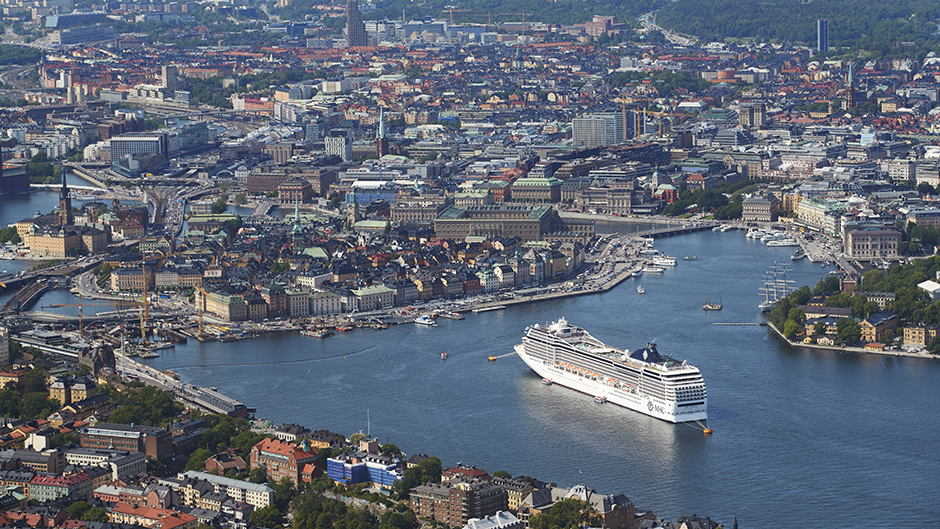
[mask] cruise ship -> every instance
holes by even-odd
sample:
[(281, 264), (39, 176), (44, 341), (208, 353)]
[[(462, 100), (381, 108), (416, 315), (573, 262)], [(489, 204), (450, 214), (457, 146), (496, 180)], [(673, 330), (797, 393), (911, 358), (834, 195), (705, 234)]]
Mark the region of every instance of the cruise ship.
[(647, 344), (644, 348), (631, 352), (606, 345), (581, 328), (569, 324), (562, 318), (546, 326), (534, 325), (527, 328), (521, 344), (515, 346), (515, 351), (529, 367), (550, 384), (557, 384), (662, 420), (674, 423), (707, 421), (707, 395), (704, 381), (699, 369), (657, 352), (655, 344)]

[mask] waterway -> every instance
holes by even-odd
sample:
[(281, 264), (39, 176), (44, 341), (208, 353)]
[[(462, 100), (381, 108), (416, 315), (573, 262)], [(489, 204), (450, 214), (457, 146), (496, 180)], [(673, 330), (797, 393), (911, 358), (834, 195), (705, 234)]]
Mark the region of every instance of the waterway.
[[(716, 322), (758, 322), (759, 288), (764, 272), (776, 262), (788, 262), (792, 248), (770, 248), (737, 232), (705, 232), (658, 240), (656, 247), (680, 259), (676, 269), (628, 281), (608, 293), (513, 307), (500, 311), (470, 314), (462, 321), (442, 320), (433, 329), (408, 324), (383, 331), (362, 330), (321, 340), (290, 333), (270, 334), (249, 342), (183, 344), (147, 362), (160, 369), (174, 369), (188, 382), (212, 387), (257, 409), (260, 417), (344, 433), (367, 432), (410, 453), (423, 452), (440, 457), (446, 466), (461, 462), (557, 482), (564, 487), (582, 482), (604, 493), (624, 492), (638, 507), (672, 520), (683, 514), (707, 515), (729, 525), (736, 515), (741, 527), (778, 527), (795, 523), (812, 528), (847, 522), (856, 527), (933, 526), (939, 510), (929, 497), (940, 475), (940, 460), (932, 448), (938, 432), (940, 361), (795, 349), (778, 341), (765, 326), (712, 326)], [(654, 340), (662, 351), (699, 366), (708, 386), (711, 438), (689, 425), (670, 425), (556, 386), (546, 386), (514, 355), (489, 363), (487, 356), (510, 353), (528, 324), (548, 322), (562, 316), (612, 345), (634, 349)], [(39, 193), (0, 201), (0, 220), (4, 225), (50, 207)], [(796, 283), (814, 285), (829, 269), (803, 261), (792, 263)], [(44, 295), (41, 304), (76, 302), (65, 290)], [(702, 312), (706, 297), (725, 305), (721, 313)], [(600, 224), (600, 233), (619, 228), (616, 224)], [(646, 288), (645, 296), (636, 294), (637, 282)], [(695, 261), (681, 261), (686, 254), (700, 257)]]
[[(440, 457), (446, 466), (462, 462), (518, 475), (527, 474), (568, 486), (582, 482), (604, 493), (623, 492), (641, 508), (672, 519), (684, 514), (708, 515), (729, 525), (736, 515), (742, 527), (771, 527), (794, 523), (817, 528), (848, 520), (857, 527), (932, 525), (938, 510), (926, 497), (940, 475), (940, 463), (930, 445), (936, 436), (940, 361), (793, 349), (774, 338), (765, 326), (712, 326), (716, 322), (757, 322), (761, 277), (775, 261), (789, 261), (790, 248), (770, 248), (737, 232), (705, 232), (657, 241), (656, 247), (676, 257), (698, 255), (659, 276), (647, 274), (606, 293), (469, 315), (462, 321), (443, 320), (434, 328), (406, 325), (383, 331), (358, 331), (322, 340), (291, 334), (272, 334), (253, 341), (233, 343), (188, 343), (147, 362), (157, 368), (176, 370), (186, 381), (213, 387), (258, 409), (258, 416), (351, 434), (363, 430), (410, 453), (423, 452)], [(528, 324), (549, 322), (563, 315), (613, 345), (634, 349), (653, 340), (661, 351), (687, 360), (702, 370), (709, 390), (711, 438), (689, 425), (670, 425), (556, 386), (546, 386), (514, 355), (489, 363), (487, 356), (510, 353)], [(797, 284), (815, 284), (829, 269), (803, 261), (792, 264)], [(706, 297), (723, 302), (724, 309), (716, 314), (700, 310)], [(644, 296), (636, 294), (637, 281), (647, 289)]]

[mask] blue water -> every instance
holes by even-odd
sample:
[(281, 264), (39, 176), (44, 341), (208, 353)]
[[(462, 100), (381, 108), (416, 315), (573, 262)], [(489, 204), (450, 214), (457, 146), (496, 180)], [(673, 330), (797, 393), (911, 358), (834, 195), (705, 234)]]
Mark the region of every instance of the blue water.
[[(789, 261), (790, 248), (769, 248), (738, 233), (702, 233), (657, 241), (657, 247), (674, 256), (698, 255), (699, 261), (683, 261), (661, 276), (645, 275), (640, 280), (648, 294), (639, 296), (633, 279), (609, 293), (555, 301), (441, 321), (437, 327), (402, 326), (384, 331), (359, 331), (322, 340), (284, 333), (242, 343), (189, 343), (148, 362), (156, 367), (178, 371), (186, 381), (213, 386), (257, 409), (261, 417), (344, 433), (369, 432), (409, 453), (423, 452), (438, 456), (448, 465), (460, 462), (571, 485), (582, 482), (604, 493), (624, 492), (638, 507), (672, 519), (684, 514), (708, 515), (729, 525), (736, 514), (742, 527), (777, 527), (796, 517), (807, 527), (825, 527), (848, 519), (857, 527), (933, 525), (938, 509), (926, 497), (940, 475), (940, 463), (930, 447), (936, 434), (940, 361), (798, 350), (783, 345), (763, 326), (713, 326), (713, 322), (757, 322), (761, 277), (775, 261)], [(546, 386), (514, 355), (489, 363), (486, 357), (510, 353), (528, 324), (547, 322), (563, 315), (610, 344), (633, 349), (655, 340), (660, 350), (699, 366), (708, 385), (712, 438), (690, 426), (667, 424), (556, 386)], [(804, 261), (793, 264), (793, 279), (813, 286), (828, 270)], [(725, 308), (718, 314), (701, 311), (705, 298), (720, 298)], [(440, 351), (449, 351), (448, 361), (439, 360)]]

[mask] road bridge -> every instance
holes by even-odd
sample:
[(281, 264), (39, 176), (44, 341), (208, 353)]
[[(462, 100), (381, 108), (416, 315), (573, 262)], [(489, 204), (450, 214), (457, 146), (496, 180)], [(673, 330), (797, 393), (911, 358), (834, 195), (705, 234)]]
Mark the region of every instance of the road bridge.
[(23, 287), (10, 299), (0, 309), (0, 313), (5, 314), (17, 313), (33, 304), (44, 293), (50, 289), (49, 285), (44, 282), (32, 282)]
[(263, 217), (268, 215), (271, 209), (273, 209), (276, 205), (275, 203), (266, 201), (261, 201), (256, 207), (250, 216), (253, 217)]

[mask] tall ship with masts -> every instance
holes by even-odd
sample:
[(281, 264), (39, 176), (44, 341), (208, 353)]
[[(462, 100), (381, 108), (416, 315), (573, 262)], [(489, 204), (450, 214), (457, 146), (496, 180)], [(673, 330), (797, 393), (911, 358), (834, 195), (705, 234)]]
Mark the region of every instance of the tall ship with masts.
[(658, 352), (655, 344), (651, 343), (634, 351), (612, 347), (595, 338), (582, 328), (569, 324), (564, 317), (556, 321), (544, 326), (536, 324), (527, 328), (521, 344), (515, 346), (515, 351), (530, 368), (542, 377), (545, 384), (556, 384), (590, 395), (599, 403), (613, 403), (671, 423), (707, 421), (707, 393), (703, 378), (698, 368)]
[(763, 286), (759, 290), (764, 295), (764, 301), (759, 304), (759, 307), (762, 312), (768, 312), (774, 308), (778, 302), (789, 294), (793, 289), (794, 281), (786, 279), (786, 273), (791, 270), (784, 264), (774, 263), (770, 270), (765, 274)]

